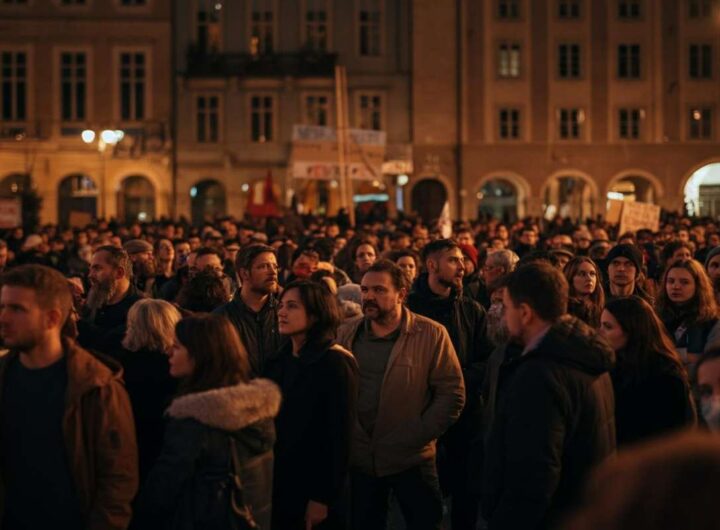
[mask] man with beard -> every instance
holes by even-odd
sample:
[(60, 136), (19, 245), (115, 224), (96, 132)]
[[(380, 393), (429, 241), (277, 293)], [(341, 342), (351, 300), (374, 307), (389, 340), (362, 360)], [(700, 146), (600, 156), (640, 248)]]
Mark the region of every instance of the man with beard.
[(474, 444), (480, 439), (481, 413), (481, 392), (485, 363), (493, 348), (486, 335), (486, 312), (477, 302), (463, 295), (464, 257), (457, 243), (450, 239), (439, 239), (431, 242), (424, 247), (422, 256), (427, 271), (416, 280), (407, 302), (408, 308), (415, 313), (428, 317), (442, 325), (448, 331), (462, 368), (466, 393), (465, 407), (459, 421), (440, 439), (440, 444), (445, 450), (439, 464), (440, 479), (444, 490), (452, 496), (452, 527), (456, 530), (476, 527), (479, 500), (470, 488), (469, 461)]
[(131, 306), (142, 297), (132, 285), (132, 263), (127, 253), (122, 249), (109, 245), (99, 247), (92, 256), (89, 275), (90, 287), (85, 305), (83, 317), (78, 323), (78, 341), (84, 348), (115, 356), (121, 355), (122, 349), (121, 343), (126, 331), (127, 315)]
[(214, 312), (226, 316), (237, 329), (248, 353), (252, 376), (257, 377), (263, 374), (268, 360), (274, 358), (279, 352), (281, 345), (281, 338), (278, 331), (277, 308), (276, 294), (279, 288), (278, 279), (278, 267), (274, 248), (264, 245), (256, 244), (245, 247), (238, 252), (235, 264), (241, 286), (232, 301), (218, 308)]
[(354, 353), (360, 369), (360, 386), (358, 398), (358, 423), (355, 428), (351, 452), (351, 501), (354, 530), (385, 528), (388, 514), (388, 500), (390, 492), (394, 492), (409, 529), (439, 529), (442, 521), (442, 501), (436, 468), (436, 440), (458, 419), (465, 400), (465, 392), (460, 364), (446, 329), (432, 320), (414, 313), (403, 306), (408, 288), (407, 275), (390, 260), (381, 260), (370, 266), (361, 281), (363, 315), (346, 322), (338, 331), (338, 343)]
[(156, 266), (154, 258), (152, 245), (146, 241), (139, 239), (133, 239), (125, 243), (123, 248), (127, 253), (132, 263), (133, 271), (133, 284), (139, 292), (147, 296), (153, 296), (156, 271)]
[(3, 274), (0, 295), (0, 335), (10, 352), (0, 360), (0, 436), (2, 440), (0, 459), (0, 504), (3, 508), (0, 518), (0, 526), (5, 530), (52, 528), (119, 530), (127, 528), (131, 515), (131, 503), (138, 486), (137, 453), (134, 424), (130, 403), (122, 382), (120, 367), (110, 359), (100, 359), (88, 353), (63, 333), (72, 309), (72, 296), (63, 275), (47, 267), (36, 265), (24, 265)]
[(494, 406), (486, 442), (483, 500), (483, 511), (489, 530), (553, 528), (575, 503), (590, 470), (614, 453), (616, 444), (613, 388), (609, 373), (614, 363), (614, 352), (598, 333), (576, 318), (567, 315), (568, 284), (563, 274), (549, 263), (535, 262), (518, 268), (508, 279), (504, 293), (505, 320), (514, 346), (506, 351), (495, 379), (490, 384), (489, 395)]

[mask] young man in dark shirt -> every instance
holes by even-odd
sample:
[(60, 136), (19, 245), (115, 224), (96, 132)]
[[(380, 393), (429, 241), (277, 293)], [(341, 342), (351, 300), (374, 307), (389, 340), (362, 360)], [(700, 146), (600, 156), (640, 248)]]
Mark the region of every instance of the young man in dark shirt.
[(0, 459), (0, 528), (7, 530), (43, 528), (102, 529), (125, 529), (130, 521), (130, 503), (137, 489), (137, 454), (134, 425), (129, 400), (120, 378), (121, 370), (114, 362), (105, 364), (62, 335), (72, 309), (72, 297), (66, 279), (58, 272), (45, 266), (25, 265), (11, 270), (2, 276), (0, 295), (0, 336), (11, 352), (0, 360), (0, 438), (3, 444)]

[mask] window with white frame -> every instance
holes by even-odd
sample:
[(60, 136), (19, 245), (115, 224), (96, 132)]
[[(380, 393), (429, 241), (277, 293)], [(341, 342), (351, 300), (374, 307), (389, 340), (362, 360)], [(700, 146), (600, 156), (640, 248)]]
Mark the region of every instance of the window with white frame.
[(305, 0), (305, 45), (310, 50), (323, 52), (328, 50), (329, 22), (328, 4), (326, 0)]
[(712, 139), (712, 108), (708, 106), (699, 106), (689, 109), (689, 124), (688, 133), (689, 139), (696, 140), (708, 140)]
[(626, 140), (637, 140), (641, 138), (642, 132), (642, 121), (644, 117), (644, 111), (639, 108), (621, 108), (618, 112), (618, 132), (619, 138)]
[(581, 13), (581, 0), (558, 0), (557, 5), (557, 15), (559, 19), (568, 20), (580, 19)]
[(382, 52), (382, 11), (383, 9), (382, 0), (358, 0), (359, 4), (358, 20), (359, 26), (359, 52), (361, 56), (372, 57), (380, 56)]
[(499, 111), (499, 138), (505, 140), (516, 140), (521, 138), (521, 113), (519, 108), (501, 108)]
[(692, 44), (689, 46), (688, 67), (689, 77), (692, 79), (712, 79), (712, 45), (708, 44)]
[(383, 130), (383, 96), (378, 93), (361, 93), (357, 95), (358, 115), (358, 128), (363, 129), (370, 129), (378, 131)]
[(204, 0), (197, 3), (198, 7), (196, 15), (196, 26), (197, 44), (200, 51), (212, 53), (218, 52), (221, 48), (222, 41), (221, 22), (222, 4), (212, 0)]
[(308, 125), (325, 126), (330, 125), (331, 107), (331, 98), (329, 94), (308, 94), (304, 96), (304, 118), (303, 122)]
[(120, 118), (125, 121), (140, 121), (146, 118), (147, 79), (147, 61), (145, 52), (133, 51), (135, 52), (120, 52)]
[(716, 0), (688, 0), (688, 17), (692, 19), (703, 19), (708, 18), (712, 15), (713, 9), (716, 5)]
[(28, 88), (27, 71), (28, 73), (27, 54), (23, 51), (0, 51), (0, 96), (2, 104), (2, 112), (0, 115), (3, 121), (24, 121), (27, 117), (27, 96)]
[(630, 20), (637, 19), (641, 18), (642, 14), (642, 0), (618, 0), (618, 18), (626, 20)]
[(62, 121), (67, 122), (82, 121), (86, 119), (87, 77), (87, 58), (85, 52), (62, 52), (60, 55), (60, 63), (61, 117)]
[(585, 115), (583, 110), (579, 108), (563, 108), (558, 110), (558, 134), (560, 139), (569, 140), (582, 139), (582, 129), (585, 119)]
[(618, 78), (623, 79), (639, 79), (641, 74), (641, 47), (637, 44), (622, 44), (618, 46), (618, 61), (617, 66)]
[(520, 18), (521, 14), (521, 0), (497, 0), (497, 14), (498, 18), (508, 20), (515, 20)]
[(558, 47), (558, 77), (561, 79), (579, 79), (581, 76), (581, 48), (579, 44), (560, 44)]
[(216, 95), (199, 95), (196, 99), (196, 138), (198, 143), (217, 143), (220, 138), (220, 96)]
[(519, 43), (510, 43), (504, 42), (499, 44), (498, 49), (498, 76), (501, 78), (519, 78), (521, 73), (521, 47)]
[(255, 94), (250, 96), (250, 113), (251, 121), (250, 125), (251, 139), (254, 142), (261, 143), (270, 142), (275, 140), (274, 123), (274, 96), (267, 94)]
[(273, 4), (275, 0), (251, 0), (251, 22), (250, 53), (253, 55), (264, 55), (273, 53), (274, 49), (274, 20), (275, 20)]

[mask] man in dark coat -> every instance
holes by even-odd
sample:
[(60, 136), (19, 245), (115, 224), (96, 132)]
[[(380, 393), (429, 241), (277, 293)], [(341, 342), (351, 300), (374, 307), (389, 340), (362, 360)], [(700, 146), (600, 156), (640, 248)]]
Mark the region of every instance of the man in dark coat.
[(415, 283), (407, 301), (408, 309), (444, 325), (449, 334), (462, 368), (466, 392), (466, 405), (458, 421), (439, 441), (445, 452), (445, 461), (441, 458), (439, 469), (441, 483), (453, 498), (452, 517), (454, 529), (475, 528), (479, 501), (470, 485), (469, 458), (475, 443), (480, 439), (481, 413), (481, 389), (484, 373), (484, 365), (493, 348), (486, 334), (485, 310), (477, 302), (463, 295), (462, 286), (465, 268), (463, 254), (457, 243), (449, 239), (440, 239), (427, 244), (423, 250), (423, 260), (428, 272), (421, 275)]
[(278, 332), (277, 307), (276, 294), (278, 290), (278, 267), (274, 249), (266, 245), (256, 244), (245, 247), (236, 255), (236, 267), (241, 286), (232, 301), (217, 308), (214, 312), (226, 316), (237, 329), (248, 353), (252, 375), (255, 377), (263, 375), (267, 361), (277, 356), (281, 346), (281, 338)]
[(521, 266), (509, 277), (504, 297), (506, 323), (511, 336), (520, 347), (508, 349), (497, 374), (497, 380), (490, 383), (490, 391), (495, 397), (486, 445), (483, 497), (483, 512), (490, 530), (549, 528), (574, 504), (589, 470), (615, 452), (614, 390), (609, 374), (614, 358), (612, 349), (591, 328), (566, 313), (569, 286), (562, 273), (548, 264), (539, 262)]

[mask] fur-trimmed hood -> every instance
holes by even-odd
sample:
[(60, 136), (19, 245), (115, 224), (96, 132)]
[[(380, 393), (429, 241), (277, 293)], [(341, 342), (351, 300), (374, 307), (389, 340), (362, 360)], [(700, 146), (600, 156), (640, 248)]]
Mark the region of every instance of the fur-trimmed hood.
[(176, 419), (193, 419), (207, 426), (233, 432), (252, 425), (263, 420), (273, 419), (278, 413), (281, 402), (281, 393), (278, 387), (272, 382), (266, 379), (255, 379), (250, 382), (203, 392), (193, 393), (176, 398), (171, 404), (167, 411), (167, 415)]

